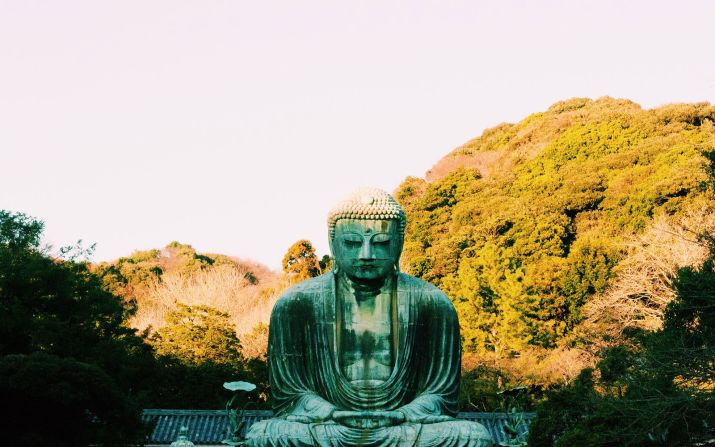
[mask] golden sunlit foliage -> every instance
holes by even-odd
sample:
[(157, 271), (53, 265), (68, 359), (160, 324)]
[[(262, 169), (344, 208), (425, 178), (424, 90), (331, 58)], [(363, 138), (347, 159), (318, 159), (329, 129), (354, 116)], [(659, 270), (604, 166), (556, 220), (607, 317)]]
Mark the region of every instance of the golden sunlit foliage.
[[(647, 111), (630, 101), (607, 98), (595, 100), (577, 98), (555, 104), (545, 112), (533, 114), (518, 123), (497, 126), (449, 154), (428, 173), (428, 180), (407, 178), (395, 193), (409, 217), (401, 268), (440, 287), (452, 298), (459, 315), (466, 354), (518, 364), (520, 356), (542, 359), (530, 367), (532, 374), (551, 361), (549, 355), (558, 346), (562, 355), (570, 349), (586, 346), (575, 334), (586, 317), (595, 322), (594, 299), (610, 296), (613, 302), (626, 299), (622, 293), (615, 299), (613, 287), (624, 287), (622, 278), (637, 271), (646, 260), (633, 245), (640, 238), (673, 241), (665, 232), (658, 237), (656, 222), (661, 228), (682, 229), (690, 215), (715, 203), (709, 176), (715, 151), (715, 108), (707, 103), (670, 105)], [(667, 274), (672, 276), (688, 255), (668, 262)], [(688, 258), (694, 263), (702, 262), (703, 257), (694, 254)], [(609, 324), (618, 326), (623, 322), (613, 319)]]
[(657, 330), (632, 330), (627, 337), (629, 342), (605, 349), (596, 367), (584, 369), (573, 383), (547, 393), (547, 399), (539, 405), (537, 417), (530, 428), (529, 447), (604, 446), (698, 446), (711, 444), (715, 419), (715, 370), (712, 365), (715, 354), (715, 241), (711, 232), (689, 234), (689, 241), (702, 247), (707, 255), (699, 268), (681, 267), (671, 279), (672, 298), (663, 310), (661, 325)]
[(251, 332), (258, 325), (267, 323), (273, 303), (284, 286), (281, 276), (258, 264), (217, 254), (199, 254), (189, 245), (172, 242), (162, 250), (135, 251), (131, 256), (121, 258), (114, 262), (96, 265), (94, 269), (102, 278), (107, 289), (128, 299), (136, 301), (137, 311), (130, 323), (140, 330), (148, 329), (155, 331), (163, 327), (169, 315), (184, 306), (208, 306), (229, 315), (229, 319), (239, 335)]
[(290, 247), (284, 256), (282, 262), (283, 269), (293, 283), (317, 276), (322, 273), (321, 267), (311, 242), (307, 240), (299, 240)]

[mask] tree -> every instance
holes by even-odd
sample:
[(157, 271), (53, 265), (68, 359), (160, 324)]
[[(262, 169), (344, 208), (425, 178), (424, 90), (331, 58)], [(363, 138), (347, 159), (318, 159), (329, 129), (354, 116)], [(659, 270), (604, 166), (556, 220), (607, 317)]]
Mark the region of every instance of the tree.
[(0, 245), (6, 249), (13, 249), (20, 250), (35, 249), (39, 248), (40, 238), (45, 225), (41, 222), (22, 213), (11, 213), (5, 210), (0, 210)]
[(229, 315), (205, 305), (189, 306), (177, 303), (177, 309), (166, 316), (167, 326), (159, 329), (153, 339), (157, 354), (163, 356), (172, 356), (189, 365), (200, 365), (208, 362), (218, 364), (229, 364), (240, 365), (244, 360), (241, 354), (241, 347), (234, 328), (229, 319)]
[(650, 446), (696, 446), (714, 437), (712, 428), (715, 424), (715, 371), (712, 366), (715, 352), (715, 246), (711, 237), (703, 236), (710, 246), (710, 256), (700, 268), (686, 267), (679, 270), (674, 284), (675, 298), (666, 308), (663, 328), (655, 331), (635, 331), (629, 344), (608, 348), (595, 370), (585, 369), (574, 384), (549, 394), (530, 430), (530, 446)]
[[(307, 240), (299, 240), (292, 245), (284, 256), (282, 263), (284, 272), (291, 278), (291, 282), (296, 282), (320, 275), (322, 273), (321, 266), (311, 242)], [(323, 257), (323, 262), (327, 265), (327, 260)]]
[(4, 406), (13, 416), (0, 418), (0, 428), (5, 443), (16, 446), (75, 446), (93, 444), (113, 445), (118, 444), (132, 444), (143, 435), (143, 427), (137, 416), (138, 408), (108, 374), (96, 365), (37, 352), (30, 354), (14, 354), (0, 357), (0, 394)]
[(40, 351), (63, 357), (72, 357), (78, 360), (93, 363), (112, 371), (119, 371), (127, 361), (124, 357), (140, 353), (147, 354), (152, 352), (126, 323), (127, 317), (134, 311), (130, 304), (104, 290), (98, 277), (91, 273), (86, 262), (74, 262), (51, 258), (38, 246), (43, 224), (24, 215), (0, 212), (0, 228), (4, 228), (0, 246), (0, 355), (25, 354)]
[[(625, 328), (657, 329), (662, 322), (663, 310), (672, 297), (667, 288), (678, 267), (701, 263), (700, 251), (687, 246), (678, 258), (635, 256), (635, 251), (657, 253), (655, 247), (667, 247), (666, 253), (675, 253), (675, 243), (656, 230), (664, 224), (671, 227), (698, 213), (712, 229), (714, 198), (711, 175), (715, 150), (715, 107), (709, 104), (681, 104), (646, 110), (629, 101), (610, 98), (594, 100), (574, 97), (513, 124), (502, 124), (463, 144), (437, 162), (424, 179), (406, 178), (394, 194), (408, 215), (401, 265), (402, 270), (437, 285), (451, 298), (459, 315), (464, 353), (500, 370), (517, 384), (555, 386), (573, 381), (582, 367), (594, 366), (601, 347), (620, 343)], [(654, 232), (656, 240), (640, 240)]]
[[(32, 445), (78, 445), (77, 439), (103, 443), (108, 439), (129, 441), (139, 425), (139, 409), (128, 401), (130, 395), (138, 402), (145, 394), (146, 379), (151, 377), (155, 366), (150, 347), (125, 324), (133, 309), (127, 303), (103, 289), (100, 279), (89, 271), (88, 263), (52, 258), (39, 245), (43, 226), (41, 222), (23, 214), (0, 211), (0, 352), (2, 400), (17, 417), (34, 421), (33, 427), (10, 426), (2, 434)], [(48, 410), (44, 417), (36, 418), (37, 409)]]
[(258, 391), (242, 397), (259, 405), (264, 405), (267, 382), (267, 373), (264, 359), (252, 359), (248, 361), (243, 357), (239, 340), (227, 314), (205, 305), (189, 306), (178, 304), (178, 309), (166, 315), (167, 325), (157, 331), (152, 340), (163, 368), (161, 382), (161, 395), (156, 398), (166, 406), (174, 408), (217, 408), (224, 405), (227, 397), (222, 388), (224, 382), (239, 380), (249, 381), (258, 385)]

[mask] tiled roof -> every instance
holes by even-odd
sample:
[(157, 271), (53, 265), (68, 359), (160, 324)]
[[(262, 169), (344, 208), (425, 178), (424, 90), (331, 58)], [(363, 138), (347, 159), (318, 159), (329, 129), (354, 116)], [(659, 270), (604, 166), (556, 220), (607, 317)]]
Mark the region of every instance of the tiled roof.
[[(147, 440), (148, 445), (170, 445), (177, 437), (181, 426), (186, 426), (188, 430), (188, 439), (198, 445), (222, 445), (221, 441), (227, 438), (227, 416), (225, 410), (184, 410), (162, 409), (148, 409), (143, 411), (143, 420), (153, 425), (153, 429)], [(528, 431), (528, 426), (534, 417), (534, 413), (498, 413), (464, 412), (457, 415), (459, 419), (475, 421), (485, 426), (491, 434), (497, 445), (509, 439), (504, 430), (506, 424), (517, 425), (519, 433), (525, 436)], [(272, 410), (247, 410), (243, 412), (244, 431), (255, 422), (272, 417)]]

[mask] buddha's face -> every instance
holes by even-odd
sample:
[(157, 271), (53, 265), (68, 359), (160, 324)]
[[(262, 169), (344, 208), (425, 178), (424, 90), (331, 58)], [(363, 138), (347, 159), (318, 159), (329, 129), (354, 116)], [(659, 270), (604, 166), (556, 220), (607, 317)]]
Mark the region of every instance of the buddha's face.
[(332, 247), (334, 259), (339, 269), (344, 272), (351, 280), (359, 282), (382, 279), (394, 272), (394, 267), (399, 258), (402, 244), (398, 229), (399, 223), (395, 220), (373, 220), (341, 219), (336, 222)]

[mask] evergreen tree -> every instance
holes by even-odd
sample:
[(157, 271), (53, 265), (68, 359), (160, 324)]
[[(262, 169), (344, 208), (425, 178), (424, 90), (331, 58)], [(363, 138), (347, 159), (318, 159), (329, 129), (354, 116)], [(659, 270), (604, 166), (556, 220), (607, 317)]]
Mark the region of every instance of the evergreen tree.
[(299, 240), (290, 247), (284, 256), (282, 262), (284, 272), (291, 278), (291, 282), (298, 282), (322, 274), (321, 262), (327, 266), (328, 262), (324, 257), (320, 262), (317, 257), (314, 249), (310, 241), (306, 240)]
[(133, 398), (141, 398), (143, 380), (154, 365), (151, 350), (125, 323), (132, 309), (120, 299), (103, 290), (100, 280), (89, 271), (87, 263), (52, 258), (39, 246), (43, 223), (23, 214), (0, 211), (0, 399), (13, 418), (2, 418), (1, 430), (6, 441), (14, 445), (80, 445), (90, 442), (131, 442), (140, 434), (139, 410)]
[(167, 326), (160, 328), (153, 338), (157, 354), (163, 356), (171, 356), (189, 365), (198, 365), (208, 363), (240, 365), (244, 360), (240, 352), (241, 348), (234, 327), (230, 322), (228, 314), (205, 305), (193, 306), (188, 306), (178, 303), (176, 311), (170, 312), (167, 316)]
[(257, 359), (249, 362), (242, 356), (240, 342), (227, 314), (207, 306), (189, 306), (178, 304), (177, 310), (167, 314), (167, 326), (160, 328), (151, 340), (163, 366), (159, 399), (164, 407), (179, 408), (219, 408), (225, 404), (227, 397), (222, 387), (223, 382), (242, 380), (258, 384), (258, 392), (241, 397), (263, 406), (258, 393), (265, 393), (267, 386), (267, 372), (264, 361)]
[(630, 344), (607, 349), (596, 370), (585, 369), (574, 384), (549, 394), (530, 430), (529, 445), (536, 447), (581, 445), (597, 447), (614, 446), (696, 446), (715, 437), (715, 371), (712, 366), (715, 354), (715, 248), (710, 237), (704, 237), (711, 247), (711, 257), (698, 269), (688, 267), (681, 269), (674, 284), (677, 298), (668, 305), (663, 328), (659, 331), (634, 333)]

